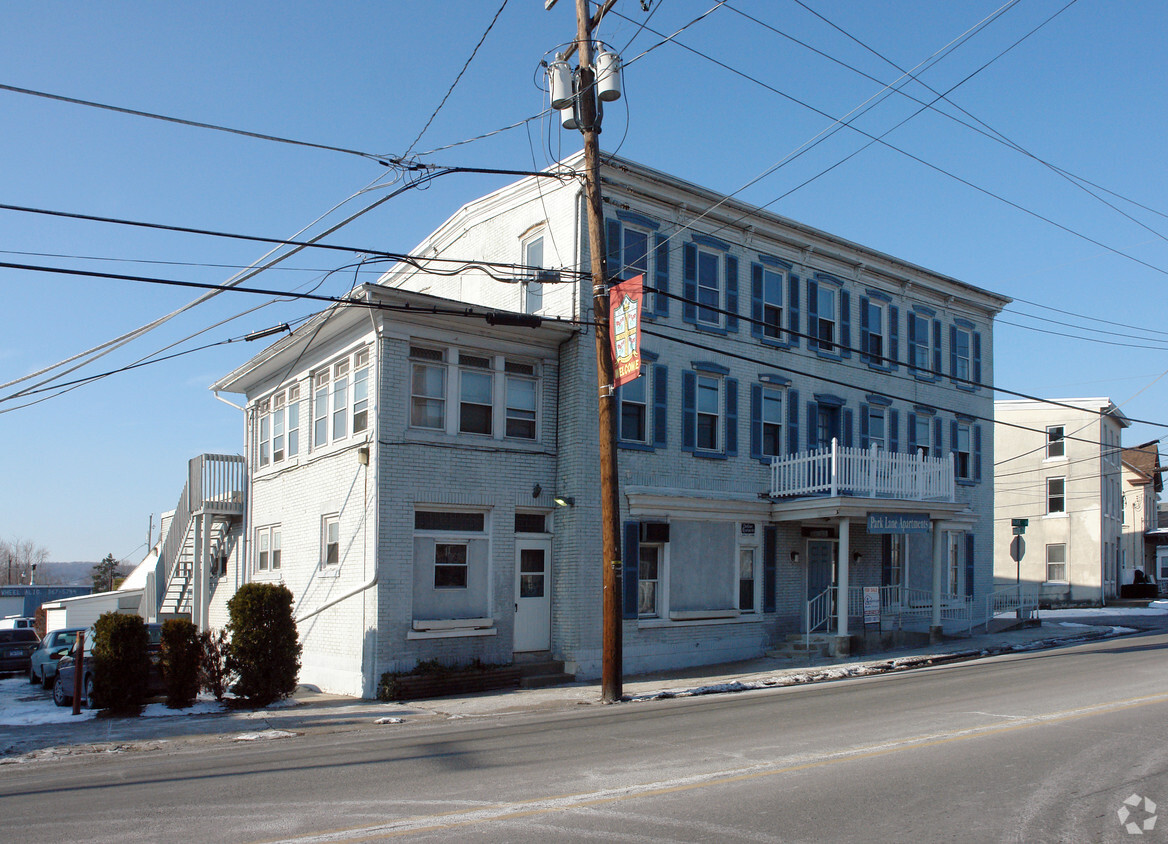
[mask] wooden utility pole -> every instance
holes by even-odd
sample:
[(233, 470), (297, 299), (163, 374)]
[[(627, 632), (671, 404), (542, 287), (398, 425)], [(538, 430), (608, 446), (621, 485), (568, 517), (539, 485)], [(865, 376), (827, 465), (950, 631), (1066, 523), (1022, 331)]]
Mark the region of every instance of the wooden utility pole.
[(599, 174), (599, 153), (595, 75), (593, 64), (592, 29), (588, 0), (576, 0), (578, 32), (576, 45), (579, 53), (578, 111), (584, 142), (586, 213), (588, 225), (593, 291), (593, 313), (599, 396), (599, 449), (601, 490), (602, 566), (602, 702), (613, 703), (622, 698), (622, 632), (621, 555), (619, 547), (619, 503), (617, 474), (614, 369), (611, 352), (608, 306), (606, 254)]

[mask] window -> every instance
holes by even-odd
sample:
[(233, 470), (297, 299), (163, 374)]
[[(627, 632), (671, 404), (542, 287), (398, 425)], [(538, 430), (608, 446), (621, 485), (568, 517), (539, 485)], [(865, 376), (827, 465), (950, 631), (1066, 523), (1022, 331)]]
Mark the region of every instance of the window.
[(328, 567), (338, 565), (340, 560), (339, 555), (340, 538), (339, 533), (339, 515), (334, 514), (322, 517), (321, 558), (322, 566)]
[(535, 440), (536, 435), (536, 394), (535, 365), (510, 361), (505, 361), (506, 418), (506, 436), (510, 437)]
[(868, 447), (875, 445), (878, 449), (886, 450), (888, 445), (886, 435), (886, 408), (875, 406), (869, 406), (867, 412)]
[(930, 437), (931, 419), (928, 415), (919, 414), (914, 416), (914, 437), (915, 447), (927, 458), (930, 454)]
[(1065, 483), (1065, 477), (1047, 478), (1047, 514), (1066, 513)]
[(483, 532), (485, 528), (485, 515), (480, 512), (462, 512), (454, 511), (450, 512), (419, 510), (415, 512), (415, 530), (419, 531), (474, 532)]
[(697, 321), (717, 325), (721, 324), (720, 303), (720, 254), (700, 249), (697, 253)]
[(316, 372), (313, 378), (313, 447), (319, 448), (365, 430), (369, 427), (370, 420), (369, 409), (370, 353), (368, 348), (362, 348), (352, 354), (334, 362), (331, 366)]
[(700, 374), (697, 377), (696, 446), (698, 450), (713, 451), (719, 450), (721, 393), (721, 378)]
[(739, 551), (738, 582), (739, 586), (738, 593), (738, 608), (740, 612), (751, 613), (755, 611), (756, 555), (757, 549), (753, 547), (741, 547)]
[(864, 324), (864, 335), (865, 341), (861, 350), (864, 354), (868, 355), (871, 363), (882, 364), (884, 359), (885, 306), (878, 302), (867, 300), (865, 305)]
[(523, 282), (522, 289), (523, 300), (521, 309), (526, 313), (537, 313), (543, 306), (543, 284), (542, 279), (544, 275), (538, 268), (544, 268), (544, 244), (543, 235), (531, 238), (523, 244), (523, 262), (531, 276)]
[(888, 558), (887, 581), (884, 585), (893, 586), (903, 586), (904, 565), (907, 549), (907, 535), (890, 534), (888, 540)]
[(955, 466), (956, 476), (961, 479), (972, 479), (971, 427), (968, 423), (958, 422), (956, 426), (956, 438), (953, 446), (956, 458)]
[(434, 584), (434, 589), (466, 589), (468, 584), (467, 571), (467, 545), (463, 543), (454, 544), (450, 543), (435, 543)]
[(460, 402), (460, 411), (459, 432), (487, 435), (492, 434), (493, 377), (490, 358), (459, 353)]
[(650, 544), (642, 542), (639, 547), (638, 590), (638, 617), (660, 617), (662, 609), (660, 605), (663, 545), (657, 544)]
[(1066, 561), (1066, 545), (1062, 543), (1046, 545), (1046, 578), (1048, 582), (1067, 582)]
[(446, 378), (445, 354), (443, 351), (417, 347), (410, 347), (411, 365), (411, 426), (440, 430), (445, 430)]
[(831, 351), (835, 346), (836, 323), (836, 291), (826, 284), (819, 284), (817, 298), (817, 321), (813, 332), (818, 342), (818, 348), (823, 351)]
[(783, 273), (765, 267), (762, 271), (762, 333), (764, 337), (776, 340), (780, 339), (781, 333), (783, 306), (783, 289), (785, 281), (785, 277)]
[(280, 525), (257, 528), (256, 533), (256, 571), (278, 571), (281, 567), (281, 530)]
[(930, 319), (916, 312), (908, 315), (909, 325), (909, 342), (911, 358), (910, 363), (918, 376), (929, 374), (930, 364)]
[(528, 513), (516, 512), (514, 520), (514, 529), (516, 533), (546, 533), (546, 515), (542, 513)]
[(1065, 427), (1061, 426), (1049, 426), (1045, 429), (1047, 433), (1046, 458), (1060, 458), (1065, 456)]
[(968, 381), (971, 377), (971, 331), (960, 327), (954, 327), (951, 337), (953, 344), (952, 354), (953, 376), (960, 381)]
[(760, 396), (761, 454), (768, 457), (781, 455), (782, 449), (783, 393), (776, 389), (763, 389)]
[(620, 387), (620, 414), (618, 439), (628, 442), (648, 443), (648, 429), (647, 384), (648, 380), (647, 367), (642, 367), (640, 377)]
[[(616, 272), (620, 279), (628, 279), (641, 274), (643, 284), (647, 287), (653, 286), (653, 281), (649, 273), (649, 234), (645, 231), (625, 225), (623, 231), (622, 265), (617, 268), (610, 268), (610, 273)], [(652, 291), (646, 290), (643, 299), (643, 311), (653, 314), (656, 310)]]

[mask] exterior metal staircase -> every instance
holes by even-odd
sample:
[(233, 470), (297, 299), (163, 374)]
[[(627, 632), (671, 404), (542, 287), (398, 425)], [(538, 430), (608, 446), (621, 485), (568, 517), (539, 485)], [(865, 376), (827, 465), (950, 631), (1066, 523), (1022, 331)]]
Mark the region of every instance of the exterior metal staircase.
[(246, 469), (244, 457), (235, 455), (204, 454), (189, 460), (188, 478), (163, 539), (157, 564), (146, 590), (151, 603), (147, 615), (152, 619), (185, 616), (204, 628), (211, 587), (225, 571), (225, 562), (238, 535), (233, 529), (241, 523), (246, 509)]

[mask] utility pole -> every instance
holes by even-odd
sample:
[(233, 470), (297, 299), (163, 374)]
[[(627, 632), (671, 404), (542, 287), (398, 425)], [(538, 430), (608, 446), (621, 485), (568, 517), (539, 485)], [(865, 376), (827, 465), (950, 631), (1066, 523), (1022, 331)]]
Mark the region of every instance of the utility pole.
[(613, 362), (611, 353), (607, 282), (606, 253), (599, 176), (599, 153), (596, 92), (592, 37), (594, 21), (589, 17), (589, 0), (576, 0), (578, 31), (576, 46), (579, 52), (579, 121), (584, 141), (586, 212), (588, 225), (593, 291), (593, 313), (599, 396), (599, 456), (600, 462), (602, 542), (602, 703), (614, 703), (622, 698), (622, 628), (621, 557), (619, 545), (619, 504), (616, 447), (616, 423)]

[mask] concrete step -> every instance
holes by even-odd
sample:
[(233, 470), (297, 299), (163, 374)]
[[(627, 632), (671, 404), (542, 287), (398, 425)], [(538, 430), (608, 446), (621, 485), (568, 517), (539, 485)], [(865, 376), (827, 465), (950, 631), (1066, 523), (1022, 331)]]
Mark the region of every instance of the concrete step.
[(516, 653), (513, 658), (513, 665), (520, 673), (520, 688), (538, 688), (574, 682), (574, 675), (564, 673), (564, 661), (552, 659), (549, 651)]

